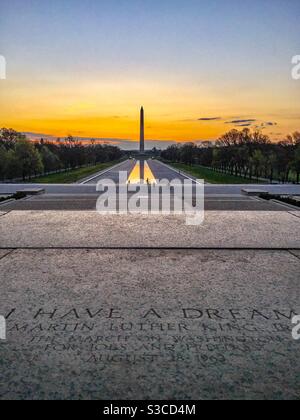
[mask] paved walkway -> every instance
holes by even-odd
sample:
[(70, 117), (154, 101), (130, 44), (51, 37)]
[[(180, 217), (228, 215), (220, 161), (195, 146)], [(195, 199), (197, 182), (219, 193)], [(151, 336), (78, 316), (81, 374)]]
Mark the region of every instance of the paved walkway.
[[(126, 171), (130, 173), (136, 162), (133, 160), (128, 160), (112, 168), (86, 179), (84, 184), (58, 185), (26, 184), (26, 188), (44, 188), (45, 194), (39, 196), (29, 197), (24, 200), (1, 204), (0, 209), (7, 211), (12, 210), (28, 210), (87, 211), (96, 209), (96, 202), (99, 196), (96, 190), (96, 185), (98, 181), (105, 179), (109, 179), (117, 183), (120, 171)], [(251, 189), (257, 189), (257, 186), (249, 185), (205, 185), (205, 209), (208, 211), (220, 210), (235, 211), (276, 211), (289, 210), (289, 208), (277, 203), (259, 200), (252, 197), (245, 197), (242, 193), (242, 189), (246, 188)], [(149, 165), (155, 176), (158, 180), (166, 179), (170, 181), (176, 178), (182, 181), (185, 179), (185, 175), (180, 174), (157, 161), (149, 160)], [(286, 185), (260, 185), (259, 188), (268, 192), (275, 194), (300, 194), (300, 186)], [(0, 184), (0, 194), (14, 193), (24, 188), (24, 184)], [(128, 200), (122, 196), (117, 198), (121, 201)], [(130, 193), (128, 197), (133, 196)]]
[[(98, 176), (95, 173), (96, 179), (92, 176), (89, 178), (93, 178), (86, 184), (71, 184), (67, 185), (47, 184), (26, 184), (26, 188), (44, 188), (47, 194), (94, 194), (97, 182), (102, 179), (110, 179), (117, 183), (120, 171), (126, 171), (130, 173), (134, 166), (136, 161), (130, 159), (129, 161), (123, 162), (112, 169), (105, 171)], [(233, 185), (216, 185), (210, 184), (205, 186), (205, 191), (206, 195), (241, 195), (241, 189), (261, 189), (273, 194), (289, 194), (300, 195), (300, 185), (293, 185), (289, 184), (279, 185), (255, 185), (251, 184)], [(160, 180), (165, 179), (171, 180), (175, 178), (182, 180), (186, 178), (183, 174), (179, 175), (178, 172), (172, 170), (158, 161), (149, 160), (148, 163), (156, 178)], [(24, 184), (0, 184), (0, 194), (12, 194), (24, 188)]]

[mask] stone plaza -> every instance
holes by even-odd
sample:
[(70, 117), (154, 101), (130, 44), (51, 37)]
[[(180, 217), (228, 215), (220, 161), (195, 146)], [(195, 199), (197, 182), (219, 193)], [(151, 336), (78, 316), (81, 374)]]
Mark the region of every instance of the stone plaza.
[(1, 246), (0, 257), (1, 283), (0, 308), (7, 321), (7, 340), (0, 345), (2, 364), (0, 398), (21, 399), (243, 399), (299, 399), (299, 342), (292, 338), (292, 317), (299, 312), (300, 234), (300, 214), (296, 211), (207, 211), (204, 226), (188, 227), (181, 216), (103, 216), (91, 211), (70, 211), (4, 210), (0, 217)]

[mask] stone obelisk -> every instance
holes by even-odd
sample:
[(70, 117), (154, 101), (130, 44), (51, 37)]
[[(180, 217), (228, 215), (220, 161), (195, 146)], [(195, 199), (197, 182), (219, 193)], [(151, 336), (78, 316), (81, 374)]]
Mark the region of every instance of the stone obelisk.
[(145, 145), (144, 128), (144, 109), (142, 106), (140, 113), (140, 153), (143, 154), (145, 150)]

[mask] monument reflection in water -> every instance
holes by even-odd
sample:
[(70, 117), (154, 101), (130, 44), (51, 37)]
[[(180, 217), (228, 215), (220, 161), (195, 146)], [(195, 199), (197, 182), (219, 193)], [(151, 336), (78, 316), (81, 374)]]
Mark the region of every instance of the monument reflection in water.
[(136, 163), (128, 178), (128, 183), (133, 184), (145, 183), (150, 184), (156, 184), (156, 180), (147, 162), (148, 161), (140, 160), (136, 162)]
[(139, 150), (140, 158), (136, 163), (133, 169), (128, 177), (127, 184), (147, 184), (151, 185), (156, 184), (156, 180), (151, 169), (149, 165), (145, 159), (145, 129), (144, 131), (145, 123), (144, 125), (145, 118), (144, 109), (145, 108), (141, 107), (140, 114), (140, 146)]

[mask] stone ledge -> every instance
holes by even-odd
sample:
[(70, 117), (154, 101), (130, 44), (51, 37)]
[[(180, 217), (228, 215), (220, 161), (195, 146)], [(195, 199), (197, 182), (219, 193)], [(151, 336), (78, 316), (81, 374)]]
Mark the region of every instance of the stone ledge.
[(262, 194), (268, 194), (268, 191), (260, 189), (241, 189), (242, 193), (248, 196), (258, 196)]
[(43, 188), (26, 188), (15, 191), (17, 194), (20, 193), (28, 195), (40, 195), (45, 193), (45, 189)]

